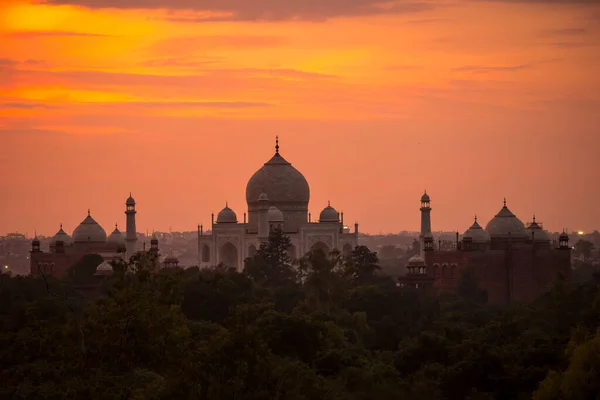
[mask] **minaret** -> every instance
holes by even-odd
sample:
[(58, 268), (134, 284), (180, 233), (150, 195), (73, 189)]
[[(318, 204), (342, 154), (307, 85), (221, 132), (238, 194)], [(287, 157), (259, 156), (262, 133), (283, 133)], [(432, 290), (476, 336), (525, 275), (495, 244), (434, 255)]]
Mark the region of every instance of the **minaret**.
[(129, 197), (126, 201), (126, 212), (125, 210), (126, 218), (126, 256), (128, 260), (136, 252), (137, 246), (137, 238), (135, 218), (136, 211), (135, 208), (135, 201), (132, 197), (131, 192)]
[(421, 257), (424, 257), (424, 250), (425, 246), (424, 239), (426, 234), (431, 232), (431, 220), (430, 215), (431, 209), (430, 202), (430, 198), (425, 189), (425, 191), (421, 199), (421, 209), (420, 207), (421, 215), (421, 231), (419, 236), (420, 248), (420, 253)]

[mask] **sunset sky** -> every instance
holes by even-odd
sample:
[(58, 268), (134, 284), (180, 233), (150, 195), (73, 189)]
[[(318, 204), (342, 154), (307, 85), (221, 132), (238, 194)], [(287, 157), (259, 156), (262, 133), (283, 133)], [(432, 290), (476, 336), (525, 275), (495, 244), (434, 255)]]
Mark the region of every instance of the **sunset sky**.
[(210, 226), (210, 214), (224, 207), (226, 200), (242, 220), (247, 179), (273, 155), (275, 134), (280, 136), (281, 154), (305, 175), (311, 187), (310, 210), (315, 217), (329, 200), (350, 222), (359, 221), (361, 231), (372, 233), (419, 229), (419, 199), (425, 188), (431, 196), (433, 230), (466, 230), (476, 213), (485, 224), (502, 206), (502, 199), (525, 222), (534, 214), (550, 231), (568, 229), (589, 231), (600, 227), (600, 2), (595, 0), (398, 0), (48, 0), (44, 1), (0, 0), (0, 235), (15, 231), (53, 235), (62, 221), (69, 234), (91, 209), (92, 216), (109, 232), (116, 221), (125, 229), (124, 203), (131, 190), (138, 204), (138, 230), (194, 230), (198, 223)]

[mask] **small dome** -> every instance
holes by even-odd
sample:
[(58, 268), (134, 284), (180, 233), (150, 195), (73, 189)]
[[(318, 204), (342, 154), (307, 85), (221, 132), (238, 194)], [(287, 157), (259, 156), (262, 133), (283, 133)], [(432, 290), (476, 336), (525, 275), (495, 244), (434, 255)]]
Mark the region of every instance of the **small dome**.
[(50, 242), (50, 246), (53, 246), (59, 241), (63, 242), (63, 245), (68, 246), (72, 244), (72, 240), (70, 236), (64, 231), (61, 223), (59, 231), (54, 235)]
[(91, 216), (88, 209), (88, 215), (73, 232), (73, 242), (106, 242), (107, 238), (106, 232), (104, 230)]
[(116, 245), (114, 246), (121, 247), (126, 247), (126, 243), (124, 235), (119, 231), (117, 226), (115, 223), (115, 228), (113, 232), (108, 236), (107, 240), (107, 244)]
[(112, 275), (114, 271), (113, 272), (113, 268), (108, 262), (104, 261), (96, 268), (96, 272), (95, 275)]
[(504, 206), (493, 219), (489, 221), (485, 229), (491, 238), (498, 237), (507, 238), (509, 235), (514, 238), (527, 238), (527, 231), (523, 222), (514, 215), (506, 206), (506, 201), (504, 201)]
[(227, 204), (226, 203), (226, 207), (220, 211), (217, 217), (217, 223), (237, 223), (237, 218), (236, 214), (233, 210), (229, 208)]
[(545, 243), (550, 242), (550, 237), (546, 231), (536, 222), (535, 217), (534, 215), (533, 217), (533, 222), (526, 228), (528, 229), (530, 238), (532, 235), (533, 237), (534, 242), (543, 242)]
[(33, 238), (32, 243), (32, 244), (36, 245), (35, 244), (39, 245), (40, 243), (40, 241), (38, 237), (37, 236), (37, 235)]
[(268, 221), (271, 222), (283, 222), (284, 220), (283, 214), (277, 207), (273, 206), (271, 206), (268, 211)]
[(328, 206), (322, 210), (320, 214), (319, 221), (320, 223), (327, 222), (339, 222), (339, 216), (337, 211), (332, 207), (331, 207), (329, 202), (328, 201)]
[(131, 195), (131, 192), (130, 195), (126, 201), (126, 205), (129, 206), (135, 206), (135, 201)]
[(269, 201), (268, 195), (264, 192), (259, 195), (258, 199), (259, 203), (261, 201)]
[(469, 239), (473, 243), (486, 243), (490, 241), (490, 235), (479, 225), (477, 221), (477, 217), (476, 216), (474, 222), (470, 228), (465, 231), (463, 235), (463, 239)]
[(410, 266), (425, 266), (425, 260), (419, 255), (414, 255), (409, 259), (408, 264)]
[(425, 192), (421, 198), (421, 202), (430, 202), (430, 198), (426, 191)]

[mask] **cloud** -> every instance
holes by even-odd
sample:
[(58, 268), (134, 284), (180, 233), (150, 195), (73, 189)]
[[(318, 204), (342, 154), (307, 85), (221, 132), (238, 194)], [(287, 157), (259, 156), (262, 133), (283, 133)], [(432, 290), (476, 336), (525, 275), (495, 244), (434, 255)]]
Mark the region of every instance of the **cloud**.
[[(158, 108), (225, 108), (229, 109), (248, 108), (273, 107), (274, 104), (262, 102), (225, 101), (220, 101), (216, 102), (127, 102), (119, 103), (128, 106)], [(112, 107), (115, 103), (106, 104), (106, 105)]]
[(567, 28), (563, 29), (558, 29), (546, 30), (541, 33), (545, 36), (576, 36), (585, 35), (588, 31), (587, 29), (583, 28)]
[(411, 65), (391, 65), (393, 66), (388, 66), (384, 67), (384, 70), (395, 71), (400, 71), (419, 70), (424, 69), (424, 67), (423, 66)]
[(552, 4), (563, 5), (600, 5), (600, 0), (480, 0), (483, 1), (493, 2), (516, 3), (526, 3), (546, 5)]
[(21, 31), (19, 32), (12, 32), (4, 34), (3, 36), (7, 37), (25, 39), (31, 38), (46, 37), (111, 37), (112, 35), (92, 33), (77, 32), (61, 31)]
[(224, 57), (214, 57), (208, 58), (209, 57), (198, 60), (186, 59), (171, 58), (161, 59), (154, 59), (145, 61), (140, 65), (148, 67), (155, 67), (159, 68), (166, 67), (175, 67), (192, 68), (196, 68), (211, 64), (219, 63), (225, 59)]
[(178, 37), (163, 40), (149, 47), (151, 51), (161, 54), (168, 54), (181, 53), (182, 49), (188, 49), (192, 48), (196, 51), (203, 51), (215, 49), (223, 49), (228, 48), (237, 50), (242, 49), (283, 47), (290, 42), (287, 38), (279, 36), (257, 35), (217, 35), (211, 36), (208, 35), (204, 36)]
[(54, 109), (58, 107), (37, 103), (14, 102), (11, 102), (7, 103), (0, 103), (0, 109)]
[(506, 72), (523, 70), (531, 67), (533, 64), (520, 64), (522, 65), (500, 66), (486, 66), (472, 65), (464, 66), (452, 69), (455, 71), (459, 71), (475, 73), (498, 72)]
[[(207, 14), (187, 19), (188, 22), (192, 22), (212, 20), (276, 21), (285, 20), (301, 20), (320, 21), (336, 17), (360, 16), (367, 15), (421, 12), (433, 8), (434, 2), (421, 0), (320, 0), (289, 1), (279, 0), (45, 0), (46, 4), (63, 5), (67, 4), (99, 9), (119, 8), (124, 9), (157, 9), (188, 10), (210, 12)], [(222, 13), (214, 16), (211, 12)]]

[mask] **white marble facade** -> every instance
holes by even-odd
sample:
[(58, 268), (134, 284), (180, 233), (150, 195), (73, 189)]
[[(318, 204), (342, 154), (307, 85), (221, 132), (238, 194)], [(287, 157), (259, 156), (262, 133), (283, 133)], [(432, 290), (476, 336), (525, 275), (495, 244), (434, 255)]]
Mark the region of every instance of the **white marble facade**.
[(303, 175), (279, 154), (279, 146), (276, 142), (276, 154), (250, 178), (246, 190), (246, 198), (248, 205), (248, 221), (244, 212), (243, 222), (238, 222), (236, 213), (227, 206), (218, 214), (216, 222), (213, 215), (210, 233), (205, 234), (202, 227), (198, 226), (198, 266), (203, 267), (215, 266), (221, 263), (239, 270), (243, 269), (245, 258), (252, 256), (259, 247), (261, 242), (267, 240), (270, 230), (281, 228), (292, 241), (291, 256), (294, 260), (314, 249), (320, 248), (327, 252), (333, 249), (338, 249), (344, 254), (351, 252), (358, 243), (358, 223), (354, 227), (354, 232), (344, 225), (343, 217), (329, 203), (320, 214), (318, 221), (312, 222), (308, 210), (310, 195), (309, 185)]

